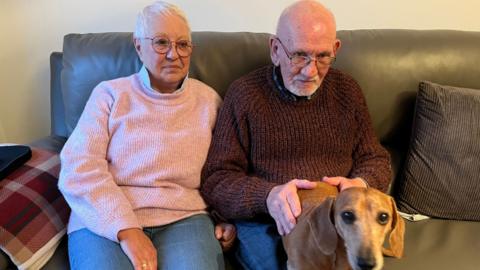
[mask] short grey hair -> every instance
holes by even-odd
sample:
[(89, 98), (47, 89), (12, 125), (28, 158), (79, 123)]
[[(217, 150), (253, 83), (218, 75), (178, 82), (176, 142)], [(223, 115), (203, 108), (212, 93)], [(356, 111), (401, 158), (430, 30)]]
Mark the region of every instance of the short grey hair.
[(188, 21), (184, 12), (178, 7), (172, 4), (162, 1), (156, 1), (150, 5), (146, 6), (137, 16), (136, 26), (133, 35), (134, 38), (140, 38), (145, 37), (149, 23), (152, 19), (160, 16), (175, 15), (177, 16), (185, 22), (190, 32), (190, 27)]

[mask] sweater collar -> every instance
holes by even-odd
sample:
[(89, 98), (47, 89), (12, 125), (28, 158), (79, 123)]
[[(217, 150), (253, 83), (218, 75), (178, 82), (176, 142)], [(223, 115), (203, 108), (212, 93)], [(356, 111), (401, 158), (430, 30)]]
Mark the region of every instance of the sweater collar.
[[(146, 69), (145, 65), (142, 65), (142, 66), (139, 72), (138, 72), (140, 80), (142, 84), (145, 88), (148, 91), (152, 93), (159, 93), (159, 92), (152, 88), (150, 79), (147, 68)], [(170, 94), (178, 94), (183, 91), (185, 87), (185, 83), (188, 77), (188, 73), (187, 76), (183, 79), (181, 84), (179, 88), (172, 93)]]
[(145, 97), (152, 103), (173, 105), (180, 104), (187, 100), (189, 95), (190, 89), (189, 91), (190, 86), (188, 75), (184, 78), (180, 86), (177, 90), (172, 93), (162, 93), (153, 89), (151, 86), (149, 77), (148, 72), (145, 66), (141, 66), (143, 67), (135, 75), (137, 79), (138, 87), (133, 88)]
[(290, 100), (294, 101), (309, 100), (314, 96), (317, 91), (315, 91), (312, 95), (308, 96), (299, 96), (294, 94), (284, 86), (283, 79), (280, 70), (280, 68), (274, 65), (272, 71), (272, 77), (276, 88), (280, 93), (280, 95)]

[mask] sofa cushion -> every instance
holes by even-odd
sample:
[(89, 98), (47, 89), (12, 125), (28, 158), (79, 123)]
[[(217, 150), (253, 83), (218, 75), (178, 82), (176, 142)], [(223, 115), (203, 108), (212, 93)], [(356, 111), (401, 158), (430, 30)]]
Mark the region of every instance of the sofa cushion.
[(32, 156), (30, 160), (7, 176), (0, 184), (0, 231), (0, 247), (10, 258), (19, 269), (40, 269), (52, 256), (62, 237), (66, 232), (66, 225), (70, 211), (65, 201), (57, 188), (57, 181), (60, 165), (59, 154), (37, 148), (32, 146)]
[[(64, 37), (63, 50), (63, 67), (61, 73), (61, 90), (65, 110), (66, 136), (70, 135), (75, 127), (93, 88), (102, 81), (130, 75), (138, 71), (142, 64), (134, 48), (132, 40), (132, 33), (91, 33), (89, 34), (69, 34)], [(238, 33), (194, 32), (192, 36), (194, 46), (189, 73), (189, 76), (200, 80), (217, 90), (222, 97), (231, 82), (248, 72), (269, 63), (268, 42), (269, 34), (261, 33)]]
[(142, 67), (134, 48), (131, 33), (103, 33), (101, 34), (69, 34), (64, 37), (63, 48), (63, 67), (61, 75), (61, 81), (65, 110), (65, 119), (68, 137), (74, 128), (94, 87), (102, 81), (130, 75), (138, 71)]
[(385, 257), (385, 264), (383, 269), (388, 270), (450, 270), (454, 269), (463, 270), (478, 270), (480, 261), (478, 250), (480, 247), (480, 222), (464, 221), (456, 221), (432, 218), (420, 221), (405, 221), (404, 256), (400, 259), (389, 257)]
[(412, 214), (419, 214), (441, 218), (463, 220), (480, 220), (480, 90), (446, 86), (423, 81), (420, 85), (416, 103), (414, 122), (411, 141), (405, 164), (403, 178), (398, 183), (398, 188), (395, 192), (400, 210)]

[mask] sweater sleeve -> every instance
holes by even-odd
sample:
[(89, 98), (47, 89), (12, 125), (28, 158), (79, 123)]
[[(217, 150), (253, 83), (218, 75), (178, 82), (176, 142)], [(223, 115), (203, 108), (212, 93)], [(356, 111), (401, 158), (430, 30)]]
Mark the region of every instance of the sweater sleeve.
[(392, 173), (389, 153), (386, 150), (377, 139), (364, 97), (360, 88), (356, 82), (352, 82), (352, 102), (354, 103), (355, 119), (357, 128), (353, 156), (353, 166), (350, 174), (350, 178), (359, 177), (365, 180), (369, 186), (376, 188), (382, 191), (386, 192), (392, 177)]
[(110, 140), (108, 126), (108, 121), (113, 103), (113, 98), (104, 83), (96, 87), (88, 101), (76, 127), (66, 143), (60, 155), (62, 165), (59, 180), (59, 188), (72, 210), (81, 220), (88, 229), (97, 234), (118, 243), (117, 232), (127, 228), (141, 228), (129, 202), (118, 185), (117, 185), (108, 169), (107, 150)]
[(251, 218), (258, 214), (267, 213), (266, 200), (269, 192), (277, 184), (269, 182), (253, 175), (249, 174), (249, 151), (250, 147), (248, 118), (249, 108), (248, 96), (242, 96), (242, 83), (234, 83), (228, 91), (216, 122), (212, 143), (209, 152), (202, 174), (201, 192), (206, 202), (224, 217), (228, 219)]

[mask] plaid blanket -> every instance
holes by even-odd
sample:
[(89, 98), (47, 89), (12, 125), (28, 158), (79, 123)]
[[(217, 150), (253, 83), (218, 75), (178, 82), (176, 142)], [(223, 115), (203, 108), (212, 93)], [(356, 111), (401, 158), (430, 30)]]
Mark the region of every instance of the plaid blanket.
[(40, 269), (52, 256), (62, 237), (66, 232), (66, 225), (68, 221), (70, 210), (62, 195), (57, 188), (58, 176), (60, 168), (60, 162), (58, 154), (50, 152), (37, 148), (32, 148), (32, 158), (0, 182), (0, 248), (7, 254), (19, 269)]

